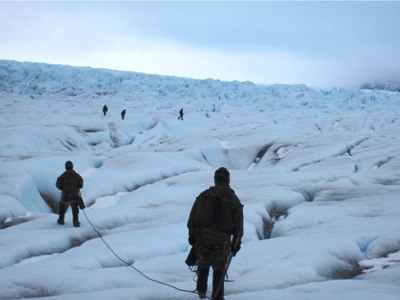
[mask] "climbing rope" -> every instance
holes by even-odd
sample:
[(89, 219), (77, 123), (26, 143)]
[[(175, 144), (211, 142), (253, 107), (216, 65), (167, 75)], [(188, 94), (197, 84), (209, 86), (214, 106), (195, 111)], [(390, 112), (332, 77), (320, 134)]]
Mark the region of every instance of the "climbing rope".
[[(113, 254), (115, 257), (125, 264), (133, 269), (142, 276), (148, 280), (157, 283), (174, 289), (181, 292), (185, 292), (190, 293), (197, 294), (199, 293), (195, 290), (192, 291), (179, 288), (167, 283), (151, 278), (145, 274), (128, 262), (126, 261), (117, 254), (104, 239), (100, 233), (95, 227), (89, 219), (84, 209), (82, 209), (83, 212), (88, 222), (99, 237), (107, 247)], [(205, 297), (209, 300), (211, 298)]]

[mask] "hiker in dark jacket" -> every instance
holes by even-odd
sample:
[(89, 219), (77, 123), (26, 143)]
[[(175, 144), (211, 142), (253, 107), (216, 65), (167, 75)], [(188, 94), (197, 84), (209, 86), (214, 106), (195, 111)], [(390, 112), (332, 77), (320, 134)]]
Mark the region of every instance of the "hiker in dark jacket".
[(67, 161), (65, 164), (66, 171), (60, 175), (57, 179), (56, 183), (56, 187), (62, 191), (61, 195), (61, 199), (59, 207), (59, 217), (57, 221), (58, 224), (63, 225), (64, 223), (64, 216), (70, 204), (71, 206), (73, 217), (73, 227), (80, 227), (79, 218), (79, 208), (83, 209), (84, 207), (83, 201), (80, 194), (80, 190), (83, 186), (83, 180), (81, 176), (73, 170), (73, 164), (71, 161)]
[(215, 185), (202, 192), (196, 199), (191, 210), (187, 225), (189, 232), (189, 244), (195, 247), (195, 252), (198, 258), (197, 265), (198, 263), (196, 289), (201, 299), (206, 298), (207, 287), (207, 283), (210, 267), (213, 269), (212, 292), (212, 300), (224, 300), (224, 280), (230, 255), (235, 256), (240, 249), (241, 241), (243, 234), (243, 206), (233, 190), (229, 187), (230, 179), (230, 175), (228, 170), (222, 167), (216, 170), (214, 176)]
[(181, 108), (179, 112), (179, 116), (178, 119), (183, 120), (183, 114), (184, 116), (183, 108)]
[(108, 108), (107, 105), (104, 105), (102, 110), (104, 115), (105, 117), (107, 112), (108, 112)]
[(124, 120), (126, 113), (126, 109), (124, 109), (123, 111), (122, 109), (121, 116), (122, 120)]

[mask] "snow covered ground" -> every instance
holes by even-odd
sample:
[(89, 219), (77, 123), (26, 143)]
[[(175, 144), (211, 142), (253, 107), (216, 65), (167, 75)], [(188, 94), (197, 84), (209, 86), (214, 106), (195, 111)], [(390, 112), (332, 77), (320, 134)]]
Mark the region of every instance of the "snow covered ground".
[[(231, 183), (245, 207), (245, 232), (242, 249), (233, 260), (228, 275), (234, 282), (226, 283), (226, 300), (311, 299), (392, 300), (400, 298), (400, 93), (333, 88), (329, 90), (314, 89), (301, 85), (288, 86), (284, 85), (257, 86), (249, 82), (223, 82), (215, 80), (198, 80), (85, 68), (0, 61), (0, 279), (0, 299), (130, 299), (198, 299), (196, 295), (151, 281), (140, 274), (134, 268), (151, 278), (184, 290), (194, 291), (193, 275), (184, 263), (188, 250), (186, 222), (194, 199), (202, 190), (213, 184), (213, 171), (223, 165), (231, 171)], [(70, 209), (64, 227), (56, 224), (59, 193), (55, 186), (56, 178), (64, 171), (65, 160), (71, 160), (85, 182), (82, 192), (87, 208), (80, 214), (81, 228), (73, 228)], [(179, 108), (184, 108), (184, 121), (177, 120)], [(105, 103), (110, 111), (104, 117), (101, 110)], [(124, 121), (119, 115), (123, 108), (128, 110)], [(102, 235), (102, 241), (91, 225)]]

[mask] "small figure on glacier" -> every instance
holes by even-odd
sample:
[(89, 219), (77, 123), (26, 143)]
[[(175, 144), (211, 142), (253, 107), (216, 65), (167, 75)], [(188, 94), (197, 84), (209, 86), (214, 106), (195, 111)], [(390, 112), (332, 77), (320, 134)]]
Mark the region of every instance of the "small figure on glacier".
[(179, 116), (178, 119), (183, 120), (183, 114), (184, 116), (183, 108), (181, 108), (179, 112)]
[(81, 197), (80, 190), (83, 186), (83, 179), (78, 173), (73, 170), (73, 163), (70, 161), (66, 161), (65, 166), (66, 171), (61, 174), (57, 179), (56, 183), (56, 187), (62, 191), (61, 195), (61, 199), (59, 205), (59, 217), (57, 223), (64, 226), (64, 217), (67, 210), (69, 206), (71, 206), (73, 217), (73, 227), (80, 227), (79, 216), (79, 208), (84, 209), (85, 207), (84, 203)]
[(122, 109), (121, 116), (122, 120), (124, 120), (126, 112), (126, 109), (124, 109), (123, 111)]
[(199, 296), (202, 299), (206, 298), (208, 276), (211, 266), (213, 270), (212, 287), (212, 300), (224, 300), (224, 279), (231, 259), (240, 249), (243, 232), (243, 206), (236, 195), (234, 190), (230, 188), (230, 173), (226, 168), (222, 167), (215, 171), (214, 176), (214, 181), (215, 185), (207, 189), (198, 195), (192, 207), (187, 225), (189, 233), (188, 242), (194, 249), (197, 260), (194, 264), (198, 265), (197, 272), (197, 278), (196, 289)]
[(102, 110), (104, 115), (105, 117), (107, 112), (108, 112), (108, 108), (107, 105), (104, 105)]

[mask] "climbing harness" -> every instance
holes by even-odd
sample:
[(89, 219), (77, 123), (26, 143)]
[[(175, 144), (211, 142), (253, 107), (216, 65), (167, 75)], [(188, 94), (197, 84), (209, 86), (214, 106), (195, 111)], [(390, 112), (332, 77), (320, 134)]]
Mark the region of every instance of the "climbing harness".
[[(181, 289), (170, 284), (151, 278), (145, 274), (128, 262), (126, 261), (117, 254), (109, 245), (104, 239), (101, 235), (100, 233), (95, 227), (89, 219), (85, 211), (85, 209), (82, 209), (83, 212), (88, 222), (99, 237), (107, 247), (113, 254), (115, 257), (125, 264), (133, 269), (142, 276), (148, 280), (157, 283), (174, 289), (181, 292), (185, 292), (190, 293), (197, 294), (199, 293), (195, 290), (191, 291), (189, 290)], [(209, 300), (211, 298), (205, 297)]]

